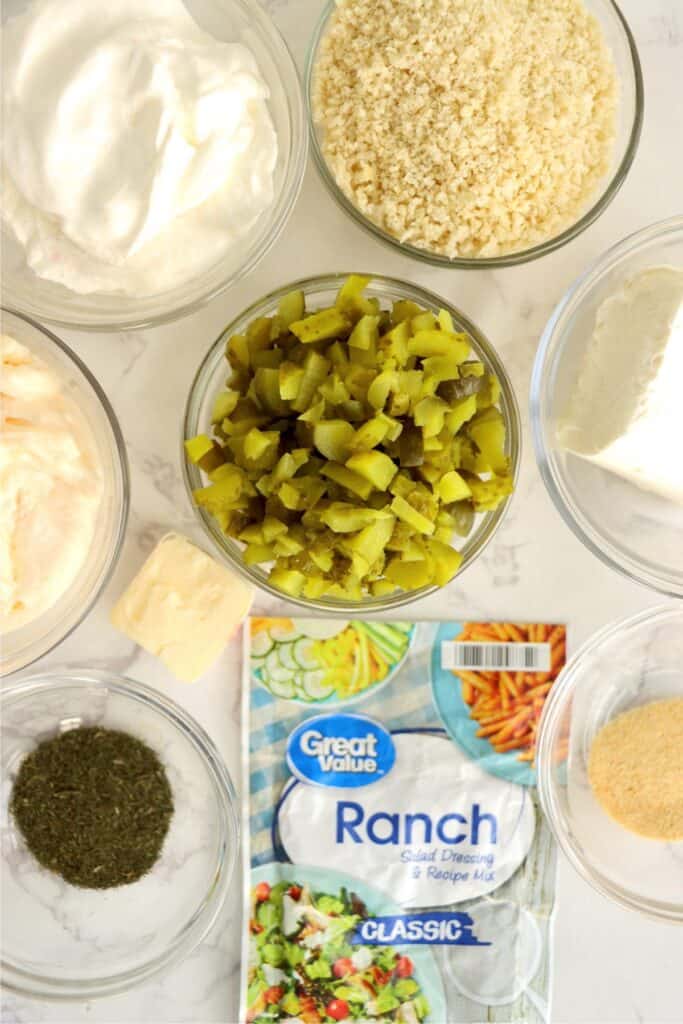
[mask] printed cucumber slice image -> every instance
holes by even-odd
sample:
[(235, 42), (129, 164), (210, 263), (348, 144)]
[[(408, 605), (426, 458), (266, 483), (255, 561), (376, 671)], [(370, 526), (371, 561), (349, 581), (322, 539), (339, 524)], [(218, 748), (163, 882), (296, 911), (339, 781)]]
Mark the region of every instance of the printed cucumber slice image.
[(252, 677), (275, 697), (303, 704), (324, 704), (329, 706), (359, 701), (390, 681), (403, 664), (415, 633), (415, 625), (407, 622), (364, 622), (353, 620), (254, 618), (250, 624), (250, 668)]
[(247, 988), (243, 995), (242, 1024), (302, 1021), (376, 1021), (382, 1024), (443, 1024), (447, 1020), (445, 997), (440, 973), (431, 950), (424, 946), (371, 946), (351, 942), (357, 925), (362, 919), (403, 913), (383, 892), (352, 876), (318, 867), (273, 863), (252, 870), (248, 923), (248, 963)]
[(309, 669), (314, 670), (318, 668), (319, 664), (316, 652), (316, 641), (309, 638), (302, 638), (294, 643), (293, 648), (293, 655), (295, 662), (301, 669), (305, 670)]
[(273, 649), (274, 643), (267, 631), (263, 631), (252, 635), (251, 646), (251, 653), (252, 659), (262, 659)]

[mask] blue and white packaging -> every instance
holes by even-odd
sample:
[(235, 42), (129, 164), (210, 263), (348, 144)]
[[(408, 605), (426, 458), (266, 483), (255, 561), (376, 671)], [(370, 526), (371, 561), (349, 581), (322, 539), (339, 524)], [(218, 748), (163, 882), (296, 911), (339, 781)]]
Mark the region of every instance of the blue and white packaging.
[[(529, 772), (529, 757), (493, 736), (497, 749), (481, 742), (474, 757), (469, 739), (462, 740), (462, 701), (460, 677), (453, 670), (452, 640), (464, 631), (461, 623), (376, 623), (278, 618), (252, 620), (245, 632), (244, 740), (247, 793), (244, 823), (246, 879), (241, 1021), (250, 1023), (323, 1024), (333, 1020), (370, 1024), (483, 1024), (490, 1021), (538, 1024), (549, 1020), (550, 936), (555, 877), (555, 851), (529, 778), (521, 785), (519, 771)], [(529, 693), (528, 706), (536, 711), (537, 678), (532, 675), (518, 677)], [(509, 722), (526, 721), (522, 695), (511, 706)], [(471, 671), (464, 671), (470, 689), (478, 684)]]

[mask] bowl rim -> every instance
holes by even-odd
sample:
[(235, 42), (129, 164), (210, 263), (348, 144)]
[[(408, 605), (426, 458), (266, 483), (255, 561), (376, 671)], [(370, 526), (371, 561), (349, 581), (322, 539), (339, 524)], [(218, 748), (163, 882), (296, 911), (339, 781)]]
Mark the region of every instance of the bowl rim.
[(2, 635), (0, 635), (0, 679), (11, 677), (15, 673), (27, 668), (52, 651), (76, 630), (93, 609), (110, 580), (116, 567), (124, 544), (130, 508), (130, 471), (126, 446), (118, 419), (106, 394), (93, 373), (73, 349), (45, 326), (24, 313), (3, 304), (0, 308), (0, 320), (8, 315), (22, 321), (32, 329), (47, 338), (74, 368), (76, 375), (80, 375), (91, 389), (104, 416), (120, 472), (120, 493), (118, 499), (117, 527), (110, 543), (110, 554), (99, 579), (85, 602), (81, 611), (65, 632), (50, 636), (46, 645), (35, 653), (31, 652), (24, 661), (20, 656), (12, 667), (6, 670), (2, 650)]
[(80, 666), (63, 665), (22, 679), (0, 690), (0, 709), (11, 701), (48, 691), (54, 692), (60, 689), (85, 689), (101, 687), (140, 704), (173, 724), (198, 754), (214, 785), (221, 823), (221, 833), (217, 871), (206, 894), (183, 929), (163, 952), (142, 966), (90, 981), (64, 980), (34, 973), (7, 962), (4, 950), (0, 950), (0, 970), (7, 989), (19, 994), (52, 1001), (64, 1001), (100, 998), (125, 991), (189, 956), (212, 928), (224, 904), (240, 850), (240, 826), (237, 795), (225, 762), (213, 741), (200, 723), (179, 704), (156, 689), (122, 674)]
[[(211, 288), (181, 302), (174, 301), (172, 307), (160, 312), (131, 313), (122, 319), (109, 316), (102, 320), (95, 314), (94, 319), (73, 318), (32, 308), (21, 314), (26, 318), (37, 318), (54, 326), (91, 333), (124, 332), (158, 327), (184, 318), (198, 311), (250, 274), (276, 243), (288, 221), (302, 189), (308, 154), (308, 134), (300, 75), (292, 53), (282, 34), (260, 0), (228, 0), (240, 8), (252, 27), (268, 37), (269, 44), (279, 49), (279, 64), (277, 70), (290, 115), (292, 134), (289, 158), (286, 166), (281, 190), (265, 213), (273, 219), (264, 225), (261, 245), (252, 253), (251, 257), (227, 278), (217, 283)], [(7, 296), (15, 309), (22, 304), (13, 296)], [(118, 293), (105, 293), (114, 306)], [(141, 300), (154, 299), (158, 296), (143, 296)], [(71, 292), (78, 299), (80, 294)]]
[(586, 657), (619, 634), (644, 624), (661, 622), (670, 618), (679, 619), (683, 627), (683, 607), (675, 602), (650, 607), (633, 615), (608, 623), (588, 638), (566, 664), (549, 693), (540, 719), (537, 752), (537, 785), (541, 806), (557, 843), (574, 870), (597, 892), (607, 899), (627, 909), (639, 911), (652, 919), (674, 923), (683, 923), (683, 901), (677, 905), (662, 901), (642, 899), (614, 884), (599, 871), (593, 868), (583, 856), (567, 824), (557, 798), (557, 787), (553, 780), (552, 749), (560, 719), (572, 697)]
[(375, 224), (357, 209), (337, 183), (323, 155), (316, 129), (312, 99), (314, 73), (319, 47), (330, 17), (337, 5), (337, 0), (327, 0), (313, 32), (306, 55), (304, 74), (304, 90), (311, 149), (316, 167), (327, 188), (342, 209), (367, 233), (390, 248), (429, 265), (457, 269), (492, 269), (522, 265), (557, 250), (577, 237), (602, 215), (619, 191), (629, 172), (637, 151), (643, 127), (645, 102), (643, 73), (635, 38), (627, 21), (615, 0), (606, 0), (624, 36), (631, 59), (634, 90), (634, 119), (623, 156), (599, 196), (586, 212), (572, 225), (552, 238), (523, 250), (493, 257), (448, 257), (402, 242)]
[(679, 581), (663, 574), (658, 570), (648, 570), (636, 559), (625, 556), (620, 557), (617, 548), (597, 533), (593, 536), (580, 510), (574, 511), (564, 496), (564, 489), (551, 457), (552, 447), (546, 430), (548, 364), (561, 346), (561, 339), (568, 320), (579, 308), (597, 282), (625, 257), (647, 244), (662, 240), (671, 235), (680, 235), (683, 242), (683, 214), (655, 222), (632, 233), (611, 246), (589, 264), (587, 268), (576, 278), (555, 307), (543, 330), (532, 368), (529, 396), (531, 434), (537, 465), (547, 491), (562, 519), (584, 546), (608, 566), (633, 582), (652, 589), (665, 596), (683, 598), (683, 574)]
[[(355, 611), (361, 613), (392, 611), (444, 589), (435, 585), (378, 598), (368, 597), (359, 602), (330, 598), (311, 599), (287, 594), (272, 585), (266, 576), (254, 571), (233, 554), (235, 543), (223, 535), (212, 518), (192, 500), (192, 490), (201, 483), (200, 473), (187, 457), (183, 441), (195, 435), (190, 427), (195, 407), (201, 399), (206, 384), (211, 378), (211, 371), (223, 356), (226, 338), (248, 319), (272, 312), (278, 301), (291, 291), (300, 289), (307, 295), (337, 288), (348, 278), (351, 272), (334, 272), (304, 278), (281, 285), (240, 312), (223, 328), (202, 359), (191, 383), (181, 423), (180, 448), (180, 461), (187, 498), (207, 537), (218, 554), (247, 581), (276, 598), (287, 601), (305, 609), (343, 616)], [(511, 380), (495, 348), (481, 330), (460, 309), (444, 298), (418, 284), (381, 274), (355, 270), (354, 274), (363, 274), (371, 279), (369, 289), (374, 283), (392, 289), (433, 309), (444, 308), (450, 312), (459, 327), (469, 335), (473, 343), (472, 347), (499, 379), (506, 412), (506, 434), (514, 486), (513, 493), (482, 520), (481, 537), (476, 547), (467, 553), (456, 575), (456, 579), (485, 549), (499, 528), (516, 494), (522, 458), (522, 431), (520, 410)]]

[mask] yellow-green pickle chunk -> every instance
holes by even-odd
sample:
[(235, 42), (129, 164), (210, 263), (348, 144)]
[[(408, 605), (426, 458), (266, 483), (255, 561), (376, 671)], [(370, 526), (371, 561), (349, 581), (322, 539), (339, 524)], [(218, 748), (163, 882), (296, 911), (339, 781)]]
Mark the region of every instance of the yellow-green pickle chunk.
[(457, 331), (448, 311), (423, 309), (410, 300), (399, 300), (386, 308), (365, 293), (371, 278), (352, 274), (343, 284), (332, 307), (309, 310), (303, 291), (292, 291), (280, 301), (275, 316), (255, 318), (243, 334), (231, 336), (225, 349), (231, 371), (227, 386), (213, 401), (210, 432), (185, 441), (185, 454), (205, 475), (204, 485), (194, 491), (194, 501), (216, 520), (224, 532), (244, 545), (244, 564), (262, 566), (274, 586), (293, 597), (359, 600), (432, 585), (444, 586), (457, 572), (463, 559), (452, 540), (469, 535), (479, 514), (495, 510), (513, 490), (498, 380), (471, 354), (469, 336)]

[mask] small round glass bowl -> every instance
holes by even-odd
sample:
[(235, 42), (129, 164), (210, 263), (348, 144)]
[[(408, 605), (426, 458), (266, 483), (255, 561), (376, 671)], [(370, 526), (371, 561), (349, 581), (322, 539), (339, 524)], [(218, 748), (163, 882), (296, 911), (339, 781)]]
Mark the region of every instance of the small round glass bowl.
[[(125, 990), (188, 956), (212, 927), (228, 891), (238, 851), (239, 830), (234, 789), (223, 760), (205, 731), (179, 706), (149, 687), (126, 678), (79, 669), (30, 677), (0, 692), (2, 731), (2, 794), (1, 817), (3, 891), (2, 910), (2, 981), (7, 988), (28, 996), (57, 999), (88, 999)], [(173, 793), (174, 813), (159, 860), (148, 874), (133, 884), (105, 890), (78, 888), (39, 866), (28, 850), (9, 810), (13, 780), (23, 757), (45, 738), (79, 726), (97, 726), (129, 732), (152, 746), (164, 764)]]
[(531, 422), (538, 465), (546, 487), (561, 516), (579, 539), (606, 564), (632, 579), (669, 595), (683, 597), (683, 507), (647, 491), (559, 447), (556, 432), (576, 383), (601, 304), (640, 269), (665, 264), (683, 267), (683, 215), (648, 227), (622, 241), (602, 255), (569, 289), (547, 323), (537, 353), (531, 381)]
[(28, 318), (3, 308), (0, 312), (2, 330), (23, 344), (47, 365), (64, 384), (65, 393), (74, 399), (90, 428), (101, 464), (103, 489), (99, 515), (90, 549), (76, 578), (55, 604), (36, 619), (0, 636), (0, 677), (25, 667), (48, 652), (64, 639), (90, 611), (110, 577), (118, 559), (124, 538), (129, 506), (129, 475), (124, 441), (114, 413), (101, 387), (84, 364), (60, 339)]
[[(280, 299), (292, 290), (303, 289), (309, 310), (330, 306), (348, 273), (338, 273), (300, 280), (279, 288), (245, 310), (223, 330), (200, 365), (191, 387), (184, 415), (182, 442), (203, 432), (211, 434), (211, 411), (215, 397), (225, 386), (226, 377), (225, 344), (230, 335), (242, 333), (255, 317), (274, 315)], [(479, 329), (458, 309), (436, 294), (404, 281), (367, 273), (371, 280), (365, 291), (368, 296), (376, 297), (386, 306), (399, 299), (406, 299), (432, 310), (445, 309), (451, 314), (456, 330), (469, 335), (472, 353), (499, 379), (501, 387), (500, 405), (506, 428), (506, 449), (515, 483), (518, 475), (521, 449), (521, 430), (519, 410), (509, 377), (492, 345)], [(392, 610), (437, 591), (437, 587), (426, 587), (412, 591), (401, 591), (382, 598), (367, 597), (361, 602), (327, 598), (315, 600), (284, 593), (270, 583), (266, 572), (259, 565), (248, 566), (243, 562), (243, 546), (223, 534), (214, 518), (192, 501), (192, 491), (204, 484), (199, 468), (188, 460), (182, 447), (181, 461), (185, 483), (193, 508), (210, 540), (226, 559), (249, 581), (276, 597), (285, 599), (308, 609), (346, 613), (354, 611), (367, 612)], [(458, 538), (456, 545), (463, 555), (460, 574), (481, 554), (501, 523), (511, 499), (506, 499), (495, 511), (476, 516), (474, 529), (467, 538)]]
[[(2, 264), (4, 297), (6, 304), (40, 320), (72, 328), (99, 331), (118, 331), (155, 326), (192, 313), (253, 270), (276, 240), (288, 219), (299, 193), (305, 168), (308, 145), (304, 104), (298, 72), (287, 46), (270, 17), (255, 0), (185, 0), (186, 7), (201, 28), (220, 40), (241, 43), (252, 52), (270, 92), (269, 108), (278, 139), (278, 153), (274, 176), (274, 200), (245, 236), (214, 265), (197, 275), (188, 266), (188, 281), (151, 296), (131, 297), (114, 293), (79, 294), (51, 281), (39, 277), (27, 267), (22, 249), (7, 226), (2, 225)], [(5, 0), (2, 16), (3, 22), (23, 11), (32, 0)]]
[(594, 736), (605, 724), (624, 711), (652, 701), (683, 696), (683, 608), (669, 605), (651, 609), (608, 627), (594, 636), (569, 662), (551, 690), (541, 719), (537, 755), (538, 785), (543, 809), (558, 842), (574, 869), (600, 893), (622, 905), (660, 919), (683, 923), (683, 842), (667, 843), (640, 837), (618, 824), (604, 811), (593, 795), (586, 768)]
[(306, 63), (304, 84), (313, 157), (323, 181), (341, 208), (359, 225), (377, 239), (413, 258), (435, 266), (469, 269), (496, 268), (523, 264), (560, 248), (580, 234), (602, 214), (617, 194), (629, 171), (636, 153), (642, 128), (644, 109), (643, 77), (635, 41), (626, 20), (613, 0), (585, 0), (585, 7), (597, 18), (615, 63), (620, 92), (617, 115), (616, 134), (610, 171), (595, 194), (594, 202), (576, 222), (556, 236), (526, 249), (492, 257), (450, 257), (426, 250), (401, 241), (387, 232), (361, 212), (339, 185), (323, 153), (323, 128), (315, 120), (313, 112), (314, 77), (321, 43), (336, 7), (336, 0), (327, 0), (309, 46)]

